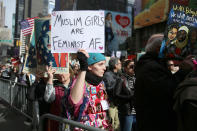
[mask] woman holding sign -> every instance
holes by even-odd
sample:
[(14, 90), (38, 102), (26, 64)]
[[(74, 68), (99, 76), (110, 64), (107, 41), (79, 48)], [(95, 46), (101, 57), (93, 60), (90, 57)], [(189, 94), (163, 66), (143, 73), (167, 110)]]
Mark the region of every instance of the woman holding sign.
[(80, 50), (77, 55), (80, 65), (80, 71), (77, 78), (73, 83), (70, 89), (70, 93), (68, 96), (68, 100), (67, 107), (70, 109), (66, 109), (68, 115), (68, 119), (71, 118), (77, 121), (89, 126), (93, 126), (97, 128), (101, 128), (106, 130), (110, 130), (112, 129), (108, 119), (107, 113), (108, 107), (109, 109), (107, 98), (107, 94), (105, 88), (105, 86), (103, 80), (103, 75), (106, 69), (105, 64), (105, 58), (102, 54), (96, 53), (89, 53), (89, 54), (84, 50)]

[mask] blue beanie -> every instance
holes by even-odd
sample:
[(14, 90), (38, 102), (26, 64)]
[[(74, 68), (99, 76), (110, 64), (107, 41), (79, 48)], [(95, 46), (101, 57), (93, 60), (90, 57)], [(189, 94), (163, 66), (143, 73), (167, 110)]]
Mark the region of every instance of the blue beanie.
[(89, 53), (89, 58), (87, 59), (88, 65), (91, 65), (96, 63), (102, 61), (106, 60), (104, 55), (103, 55), (99, 53)]

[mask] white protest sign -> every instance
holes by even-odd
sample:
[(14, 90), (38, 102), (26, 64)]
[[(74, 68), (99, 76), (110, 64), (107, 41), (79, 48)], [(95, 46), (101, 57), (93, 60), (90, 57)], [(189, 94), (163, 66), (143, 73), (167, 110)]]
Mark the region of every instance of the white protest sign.
[(80, 49), (84, 49), (88, 52), (97, 53), (104, 53), (105, 47), (104, 48), (105, 42), (105, 34), (104, 30), (105, 26), (104, 11), (55, 11), (52, 13), (51, 22), (51, 52), (54, 53), (75, 53)]

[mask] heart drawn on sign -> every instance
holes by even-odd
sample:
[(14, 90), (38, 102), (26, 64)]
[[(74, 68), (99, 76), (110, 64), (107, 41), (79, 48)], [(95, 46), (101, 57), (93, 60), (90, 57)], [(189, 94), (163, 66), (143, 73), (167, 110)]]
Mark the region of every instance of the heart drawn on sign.
[(115, 18), (116, 22), (124, 28), (128, 26), (130, 24), (130, 20), (127, 16), (123, 16), (117, 15)]
[(101, 46), (99, 46), (99, 49), (102, 50), (104, 48)]

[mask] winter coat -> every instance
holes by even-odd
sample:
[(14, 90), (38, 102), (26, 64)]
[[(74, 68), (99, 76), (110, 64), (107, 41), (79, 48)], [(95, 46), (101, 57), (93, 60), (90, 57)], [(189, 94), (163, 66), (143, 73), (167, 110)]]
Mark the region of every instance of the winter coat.
[(137, 63), (135, 70), (136, 77), (135, 90), (134, 96), (135, 96), (136, 101), (135, 105), (136, 107), (137, 131), (176, 131), (176, 116), (174, 111), (173, 110), (173, 103), (174, 103), (173, 99), (174, 91), (180, 81), (182, 81), (187, 73), (186, 72), (181, 70), (181, 69), (176, 73), (174, 75), (168, 70), (167, 65), (167, 61), (164, 59), (159, 59), (157, 54), (151, 53), (147, 53), (141, 57)]
[(117, 103), (115, 95), (115, 90), (117, 83), (117, 82), (121, 82), (119, 81), (118, 80), (119, 76), (118, 74), (111, 71), (107, 71), (104, 75), (103, 80), (105, 82), (106, 90), (108, 95), (108, 99), (110, 103), (111, 106), (111, 104), (113, 105), (117, 105)]
[(197, 117), (197, 72), (192, 72), (184, 81), (179, 84), (178, 88), (177, 88), (174, 96), (175, 100), (174, 108), (177, 114), (178, 122), (178, 131), (196, 131), (197, 129), (197, 123), (196, 125)]
[(123, 75), (122, 75), (120, 80), (116, 80), (118, 81), (116, 90), (115, 93), (116, 91), (116, 96), (118, 100), (118, 110), (121, 115), (131, 115), (132, 113), (132, 109), (134, 105), (134, 90), (135, 76), (130, 77), (131, 80), (132, 78), (132, 83), (130, 84), (134, 86), (129, 87), (128, 79), (130, 78), (128, 78), (129, 76), (125, 74)]

